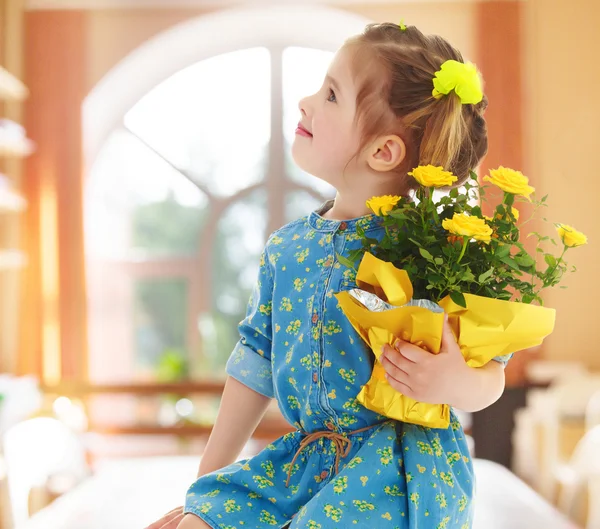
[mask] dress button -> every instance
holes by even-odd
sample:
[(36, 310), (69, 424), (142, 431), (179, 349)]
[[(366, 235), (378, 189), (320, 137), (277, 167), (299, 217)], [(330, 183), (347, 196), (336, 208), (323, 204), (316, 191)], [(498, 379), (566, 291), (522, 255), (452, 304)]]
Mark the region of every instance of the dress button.
[(314, 313), (312, 319), (312, 323), (315, 324), (318, 322), (318, 317), (317, 313)]
[(329, 474), (329, 472), (327, 471), (322, 471), (320, 475), (321, 479), (324, 480)]
[(347, 223), (345, 222), (341, 222), (340, 226), (339, 224), (339, 229), (343, 231), (347, 229)]
[(313, 382), (315, 382), (315, 384), (318, 380), (318, 376), (316, 372), (314, 373), (313, 374)]

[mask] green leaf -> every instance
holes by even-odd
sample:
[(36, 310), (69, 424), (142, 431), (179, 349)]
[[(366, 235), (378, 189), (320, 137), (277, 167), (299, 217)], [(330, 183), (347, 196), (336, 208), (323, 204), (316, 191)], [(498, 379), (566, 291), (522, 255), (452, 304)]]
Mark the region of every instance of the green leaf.
[(435, 265), (443, 265), (444, 261), (443, 258), (439, 257), (434, 258)]
[(520, 270), (520, 269), (517, 263), (511, 258), (507, 256), (505, 256), (500, 259), (500, 260), (507, 265), (515, 270)]
[(471, 170), (470, 172), (469, 170), (469, 174), (472, 180), (478, 181), (478, 176), (475, 172)]
[(454, 199), (458, 198), (459, 194), (459, 192), (457, 188), (450, 189), (449, 196)]
[(421, 247), (419, 249), (420, 254), (427, 260), (431, 262), (433, 262), (433, 257), (430, 252)]
[(494, 269), (493, 267), (481, 274), (480, 275), (478, 279), (479, 283), (483, 283), (484, 282), (491, 277), (494, 271)]
[(526, 253), (524, 254), (519, 254), (514, 258), (516, 262), (519, 266), (525, 267), (529, 267), (535, 264), (535, 260), (530, 256)]
[(394, 219), (401, 220), (405, 220), (408, 218), (407, 217), (406, 213), (402, 210), (395, 209), (397, 210), (393, 210), (388, 213), (388, 217), (392, 217)]
[(428, 276), (428, 280), (433, 284), (438, 284), (442, 282), (443, 281), (443, 277), (437, 274), (432, 274)]
[(466, 300), (464, 296), (461, 292), (452, 291), (451, 293), (450, 291), (450, 296), (453, 302), (460, 306), (464, 308), (466, 308)]
[(422, 244), (416, 240), (412, 238), (408, 237), (409, 241), (413, 242), (414, 244), (420, 248), (422, 247)]
[(524, 294), (522, 297), (522, 303), (529, 304), (536, 298), (533, 295), (529, 294)]
[(342, 255), (336, 252), (337, 260), (338, 258), (339, 262), (349, 268), (355, 269), (355, 263), (349, 259)]
[(544, 258), (546, 263), (551, 267), (557, 266), (556, 265), (556, 259), (553, 255), (549, 254), (545, 254)]
[(461, 280), (467, 282), (473, 282), (475, 279), (475, 277), (471, 271), (472, 270), (467, 269), (463, 274)]
[(508, 245), (502, 244), (504, 245), (499, 245), (495, 253), (495, 256), (501, 260), (505, 257), (509, 255), (510, 251), (510, 245)]

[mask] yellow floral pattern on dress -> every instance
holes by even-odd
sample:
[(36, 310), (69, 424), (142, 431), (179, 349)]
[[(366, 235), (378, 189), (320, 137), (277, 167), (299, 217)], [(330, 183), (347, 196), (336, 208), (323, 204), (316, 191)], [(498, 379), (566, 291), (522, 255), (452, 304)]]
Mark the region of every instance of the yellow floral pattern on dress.
[[(369, 527), (380, 529), (446, 528), (459, 529), (470, 527), (472, 518), (473, 471), (463, 430), (453, 412), (448, 430), (435, 430), (389, 420), (364, 407), (355, 399), (361, 387), (370, 379), (374, 357), (338, 307), (334, 292), (356, 288), (356, 272), (340, 264), (336, 258), (360, 247), (360, 229), (373, 238), (383, 237), (382, 219), (374, 215), (343, 221), (328, 220), (315, 212), (280, 229), (270, 237), (258, 263), (258, 276), (244, 320), (239, 324), (240, 338), (227, 364), (225, 372), (258, 393), (277, 400), (278, 408), (296, 430), (275, 440), (254, 456), (198, 478), (188, 489), (184, 512), (193, 513), (217, 529), (334, 529), (350, 527)], [(343, 433), (350, 443), (348, 456), (339, 459), (339, 473), (335, 472), (336, 444), (324, 436), (306, 446), (291, 465), (305, 434), (320, 431)], [(353, 434), (353, 430), (369, 426), (369, 430)]]

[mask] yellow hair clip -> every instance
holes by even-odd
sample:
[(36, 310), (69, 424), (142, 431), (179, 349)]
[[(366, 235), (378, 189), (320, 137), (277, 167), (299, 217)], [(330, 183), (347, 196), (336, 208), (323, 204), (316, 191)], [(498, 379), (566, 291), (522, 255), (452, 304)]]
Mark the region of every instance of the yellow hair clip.
[(465, 64), (454, 60), (447, 60), (442, 64), (441, 69), (436, 72), (433, 81), (434, 88), (432, 92), (433, 97), (437, 99), (454, 91), (460, 99), (462, 104), (477, 104), (483, 99), (483, 95), (480, 76), (474, 64), (470, 63)]
[(401, 31), (406, 31), (407, 27), (404, 23), (404, 21), (402, 18), (399, 23), (399, 27)]

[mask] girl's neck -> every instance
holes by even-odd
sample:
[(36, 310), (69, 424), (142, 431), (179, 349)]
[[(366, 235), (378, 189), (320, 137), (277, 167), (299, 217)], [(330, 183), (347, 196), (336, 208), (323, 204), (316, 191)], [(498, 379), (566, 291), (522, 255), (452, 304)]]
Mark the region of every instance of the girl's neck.
[(343, 200), (338, 193), (331, 208), (324, 213), (323, 213), (322, 217), (330, 220), (348, 220), (365, 216), (373, 213), (366, 205), (366, 201), (356, 202), (351, 202)]

